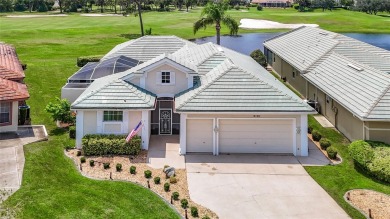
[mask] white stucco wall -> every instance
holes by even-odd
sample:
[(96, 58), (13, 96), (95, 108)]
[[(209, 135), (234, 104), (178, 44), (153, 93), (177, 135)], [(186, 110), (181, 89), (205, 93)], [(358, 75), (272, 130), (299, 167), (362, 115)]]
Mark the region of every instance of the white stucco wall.
[[(151, 92), (156, 94), (158, 96), (168, 96), (165, 94), (171, 94), (172, 96), (188, 88), (188, 81), (187, 74), (178, 69), (173, 67), (173, 66), (166, 64), (164, 64), (147, 72), (145, 76), (146, 76), (145, 81), (145, 89)], [(167, 85), (163, 84), (161, 84), (161, 78), (160, 78), (158, 73), (163, 72), (161, 71), (166, 71), (173, 73), (174, 73), (175, 80), (174, 78), (174, 84)]]

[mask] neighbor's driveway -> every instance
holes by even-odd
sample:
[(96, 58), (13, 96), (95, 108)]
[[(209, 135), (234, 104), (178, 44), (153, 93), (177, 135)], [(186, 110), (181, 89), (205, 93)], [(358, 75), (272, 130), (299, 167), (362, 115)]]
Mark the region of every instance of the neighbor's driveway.
[(306, 218), (314, 219), (321, 218), (330, 218), (334, 219), (339, 218), (349, 218), (347, 214), (338, 205), (307, 173), (295, 157), (291, 156), (251, 155), (221, 155), (217, 156), (207, 155), (186, 155), (186, 161), (187, 175), (191, 199), (198, 203), (207, 207), (216, 212), (219, 217), (223, 219), (234, 218), (243, 218), (247, 219), (254, 218), (258, 219), (263, 218), (297, 218), (301, 219)]

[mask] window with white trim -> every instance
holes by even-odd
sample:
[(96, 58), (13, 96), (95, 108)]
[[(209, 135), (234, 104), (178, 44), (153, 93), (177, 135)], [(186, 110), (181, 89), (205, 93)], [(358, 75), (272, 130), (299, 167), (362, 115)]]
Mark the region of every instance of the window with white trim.
[(11, 122), (11, 102), (0, 102), (0, 124), (12, 123)]
[(122, 122), (123, 120), (123, 111), (104, 111), (103, 116), (103, 121), (106, 122)]
[(171, 73), (169, 72), (161, 72), (161, 83), (164, 84), (170, 84), (171, 82)]

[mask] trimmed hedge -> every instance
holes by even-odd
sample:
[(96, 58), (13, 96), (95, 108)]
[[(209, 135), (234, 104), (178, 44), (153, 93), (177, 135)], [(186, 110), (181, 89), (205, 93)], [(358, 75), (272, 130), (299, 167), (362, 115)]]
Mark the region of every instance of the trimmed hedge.
[(348, 148), (351, 155), (354, 161), (355, 165), (359, 167), (365, 171), (370, 175), (381, 181), (390, 182), (390, 145), (381, 142), (367, 141), (359, 140), (351, 143)]
[(77, 58), (77, 65), (78, 67), (82, 67), (86, 65), (89, 62), (99, 62), (100, 60), (103, 56), (101, 55), (96, 55), (92, 56), (82, 56)]
[(330, 159), (336, 159), (337, 157), (337, 153), (338, 153), (336, 148), (335, 148), (331, 146), (329, 147), (327, 147), (326, 150), (327, 154)]
[(126, 135), (107, 135), (89, 134), (84, 136), (82, 140), (82, 144), (84, 155), (89, 156), (115, 155), (137, 155), (141, 150), (141, 139), (138, 135), (133, 137), (130, 142), (125, 142)]
[(322, 137), (322, 136), (317, 130), (313, 130), (311, 134), (312, 134), (312, 137), (314, 141), (320, 141)]
[(327, 148), (331, 146), (331, 142), (327, 139), (326, 138), (322, 138), (319, 142), (321, 147), (321, 149), (326, 150), (327, 150)]

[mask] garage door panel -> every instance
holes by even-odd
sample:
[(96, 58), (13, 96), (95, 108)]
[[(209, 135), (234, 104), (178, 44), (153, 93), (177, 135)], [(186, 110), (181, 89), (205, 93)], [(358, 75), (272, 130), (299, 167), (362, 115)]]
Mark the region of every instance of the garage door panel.
[(221, 118), (219, 125), (219, 152), (222, 153), (293, 153), (293, 135), (292, 120), (246, 120), (240, 119), (222, 120)]
[(187, 152), (192, 153), (190, 152), (212, 153), (213, 151), (213, 120), (209, 119), (191, 119), (187, 120), (187, 133), (186, 137), (187, 141), (186, 145), (187, 147)]

